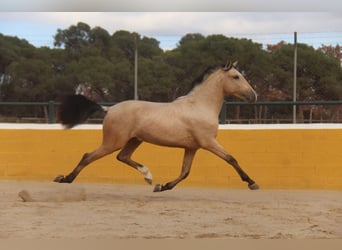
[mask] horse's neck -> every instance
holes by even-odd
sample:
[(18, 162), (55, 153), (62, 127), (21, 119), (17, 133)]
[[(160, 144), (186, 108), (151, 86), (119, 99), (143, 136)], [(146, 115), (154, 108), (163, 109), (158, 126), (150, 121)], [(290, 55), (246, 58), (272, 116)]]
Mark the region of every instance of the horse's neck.
[(221, 110), (224, 99), (224, 96), (223, 87), (220, 80), (220, 75), (216, 73), (217, 74), (213, 73), (215, 74), (211, 76), (206, 80), (195, 88), (190, 95), (194, 100), (199, 103), (204, 105), (210, 109), (218, 116)]

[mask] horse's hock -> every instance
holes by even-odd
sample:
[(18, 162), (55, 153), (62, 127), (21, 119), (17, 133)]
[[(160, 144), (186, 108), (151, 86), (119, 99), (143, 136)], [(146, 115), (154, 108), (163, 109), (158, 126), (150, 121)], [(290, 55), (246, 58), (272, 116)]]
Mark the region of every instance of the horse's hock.
[[(342, 147), (342, 125), (298, 125), (280, 126), (274, 125), (265, 127), (257, 125), (228, 126), (220, 126), (217, 139), (239, 162), (243, 167), (263, 189), (342, 189), (342, 155), (340, 151)], [(0, 179), (7, 180), (25, 180), (52, 181), (54, 177), (60, 173), (68, 172), (79, 160), (79, 156), (98, 146), (101, 141), (102, 135), (101, 126), (93, 126), (87, 125), (77, 127), (73, 130), (63, 130), (57, 125), (0, 124)], [(246, 188), (234, 170), (221, 159), (206, 151), (200, 150), (196, 156), (189, 177), (179, 185), (188, 186), (239, 188)], [(167, 148), (143, 143), (141, 147), (136, 151), (132, 158), (148, 166), (154, 177), (154, 183), (162, 183), (178, 176), (183, 155), (183, 149)], [(76, 181), (81, 182), (93, 182), (127, 184), (146, 184), (140, 173), (116, 160), (116, 153), (105, 157), (88, 166), (80, 175)]]

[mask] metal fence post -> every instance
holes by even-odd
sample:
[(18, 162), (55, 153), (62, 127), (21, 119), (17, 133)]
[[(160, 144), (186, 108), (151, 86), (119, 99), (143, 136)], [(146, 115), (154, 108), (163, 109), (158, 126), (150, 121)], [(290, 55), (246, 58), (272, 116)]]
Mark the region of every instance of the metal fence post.
[(294, 101), (293, 110), (293, 123), (297, 123), (297, 108), (296, 104), (297, 98), (297, 32), (294, 32), (294, 60), (293, 77), (293, 103)]
[(55, 102), (53, 101), (49, 101), (48, 104), (48, 120), (49, 124), (56, 123), (55, 114)]

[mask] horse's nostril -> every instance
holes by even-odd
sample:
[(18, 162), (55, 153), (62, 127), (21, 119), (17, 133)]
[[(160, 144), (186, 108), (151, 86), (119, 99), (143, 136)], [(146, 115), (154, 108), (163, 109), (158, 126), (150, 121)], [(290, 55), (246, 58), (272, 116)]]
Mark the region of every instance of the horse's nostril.
[(257, 101), (257, 93), (256, 95), (255, 91), (252, 90), (252, 91), (247, 94), (246, 93), (246, 98), (249, 103), (252, 103)]
[(252, 98), (254, 98), (253, 102), (256, 102), (258, 98), (257, 94), (254, 90), (253, 93), (254, 97)]

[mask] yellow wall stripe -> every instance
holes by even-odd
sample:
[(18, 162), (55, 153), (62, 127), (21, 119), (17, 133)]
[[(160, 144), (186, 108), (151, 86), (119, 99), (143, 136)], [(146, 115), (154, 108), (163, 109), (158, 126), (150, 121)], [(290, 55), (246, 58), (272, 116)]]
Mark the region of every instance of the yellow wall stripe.
[[(217, 140), (237, 159), (244, 170), (264, 189), (342, 189), (342, 129), (227, 129), (220, 129)], [(76, 165), (84, 153), (94, 150), (102, 140), (102, 131), (98, 129), (80, 129), (72, 130), (50, 129), (0, 129), (0, 179), (7, 180), (27, 180), (52, 181), (57, 174), (68, 174)], [(247, 188), (247, 184), (242, 182), (231, 166), (207, 151), (199, 150), (195, 158), (190, 175), (179, 185), (190, 186), (234, 188)], [(164, 183), (176, 178), (180, 172), (183, 153), (183, 149), (167, 148), (143, 143), (133, 156), (135, 160), (149, 167), (153, 175), (153, 183)], [(132, 168), (117, 161), (115, 153), (91, 164), (80, 174), (76, 181), (81, 182), (96, 182), (130, 184), (144, 184), (143, 175)]]

